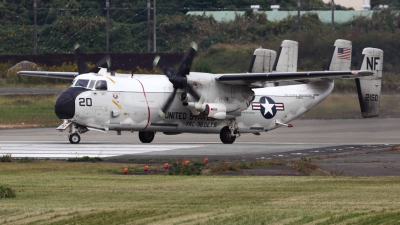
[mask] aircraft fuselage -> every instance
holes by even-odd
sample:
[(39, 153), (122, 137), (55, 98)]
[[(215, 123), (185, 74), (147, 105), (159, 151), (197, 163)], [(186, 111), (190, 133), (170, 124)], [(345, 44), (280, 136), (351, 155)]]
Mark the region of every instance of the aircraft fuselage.
[[(154, 131), (172, 134), (177, 133), (219, 133), (223, 127), (228, 126), (234, 121), (241, 133), (256, 133), (271, 130), (289, 122), (309, 110), (327, 97), (333, 89), (333, 81), (326, 81), (312, 82), (308, 84), (302, 84), (253, 89), (254, 93), (247, 86), (222, 84), (216, 81), (213, 74), (193, 73), (187, 77), (198, 93), (205, 97), (205, 103), (221, 103), (225, 105), (227, 117), (223, 119), (208, 118), (204, 113), (196, 116), (188, 108), (184, 106), (179, 98), (184, 91), (179, 90), (165, 117), (161, 118), (158, 113), (160, 108), (173, 90), (172, 85), (164, 75), (144, 76), (138, 75), (127, 77), (104, 76), (93, 74), (82, 75), (75, 79), (71, 87), (65, 90), (56, 101), (56, 114), (62, 119), (68, 119), (78, 125), (104, 130)], [(251, 91), (255, 100), (252, 101), (245, 95)], [(97, 85), (99, 81), (103, 82), (103, 87)], [(191, 101), (190, 96), (185, 102)]]

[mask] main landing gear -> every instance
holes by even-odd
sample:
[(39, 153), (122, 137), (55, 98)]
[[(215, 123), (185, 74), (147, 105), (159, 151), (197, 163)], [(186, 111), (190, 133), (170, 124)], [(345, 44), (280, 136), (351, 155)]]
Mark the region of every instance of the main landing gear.
[(143, 143), (150, 143), (154, 140), (155, 134), (155, 132), (152, 132), (140, 131), (138, 136), (139, 136), (140, 141)]
[(228, 126), (223, 127), (220, 132), (220, 140), (225, 144), (231, 144), (235, 141), (236, 137), (238, 137), (240, 136), (239, 129), (235, 120), (231, 120), (231, 121), (228, 125)]

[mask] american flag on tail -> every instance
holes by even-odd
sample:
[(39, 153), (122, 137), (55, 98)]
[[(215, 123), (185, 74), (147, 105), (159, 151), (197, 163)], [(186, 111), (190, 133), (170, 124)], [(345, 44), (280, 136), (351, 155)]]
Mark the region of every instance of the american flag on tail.
[(351, 49), (347, 48), (338, 48), (338, 58), (341, 59), (351, 60)]

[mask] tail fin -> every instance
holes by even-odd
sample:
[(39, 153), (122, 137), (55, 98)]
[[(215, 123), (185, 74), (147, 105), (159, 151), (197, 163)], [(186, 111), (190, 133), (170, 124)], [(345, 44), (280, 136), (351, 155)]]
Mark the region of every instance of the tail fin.
[(358, 70), (366, 70), (373, 71), (374, 75), (363, 77), (355, 78), (357, 89), (360, 105), (362, 115), (364, 118), (375, 117), (379, 116), (379, 108), (381, 93), (382, 74), (383, 62), (383, 52), (381, 49), (373, 48), (364, 48), (362, 54), (362, 58), (363, 58), (358, 67)]
[(290, 40), (285, 40), (283, 41), (282, 42), (281, 47), (277, 58), (272, 69), (273, 71), (280, 72), (297, 72), (298, 49), (298, 42)]
[(352, 42), (350, 41), (341, 39), (337, 39), (334, 44), (330, 62), (327, 67), (326, 70), (331, 71), (347, 71), (351, 69), (351, 62)]
[(298, 42), (289, 40), (285, 40), (281, 42), (281, 47), (279, 52), (278, 57), (275, 51), (267, 49), (260, 48), (255, 50), (250, 67), (248, 71), (250, 73), (263, 73), (275, 71), (276, 72), (297, 72), (298, 48)]
[(253, 57), (248, 71), (250, 73), (267, 73), (272, 71), (273, 62), (275, 61), (276, 56), (276, 52), (273, 50), (268, 49), (264, 49), (260, 47), (254, 51)]

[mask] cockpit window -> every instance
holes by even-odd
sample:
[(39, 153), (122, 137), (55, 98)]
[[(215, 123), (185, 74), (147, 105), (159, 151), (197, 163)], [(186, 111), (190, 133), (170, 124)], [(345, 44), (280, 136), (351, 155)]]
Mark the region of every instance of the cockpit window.
[(89, 82), (89, 80), (83, 79), (78, 79), (74, 86), (77, 87), (82, 87), (86, 88)]
[(89, 84), (88, 89), (92, 89), (93, 88), (96, 81), (97, 80), (91, 80)]
[(98, 90), (107, 90), (107, 82), (104, 80), (98, 80), (95, 86), (95, 89)]

